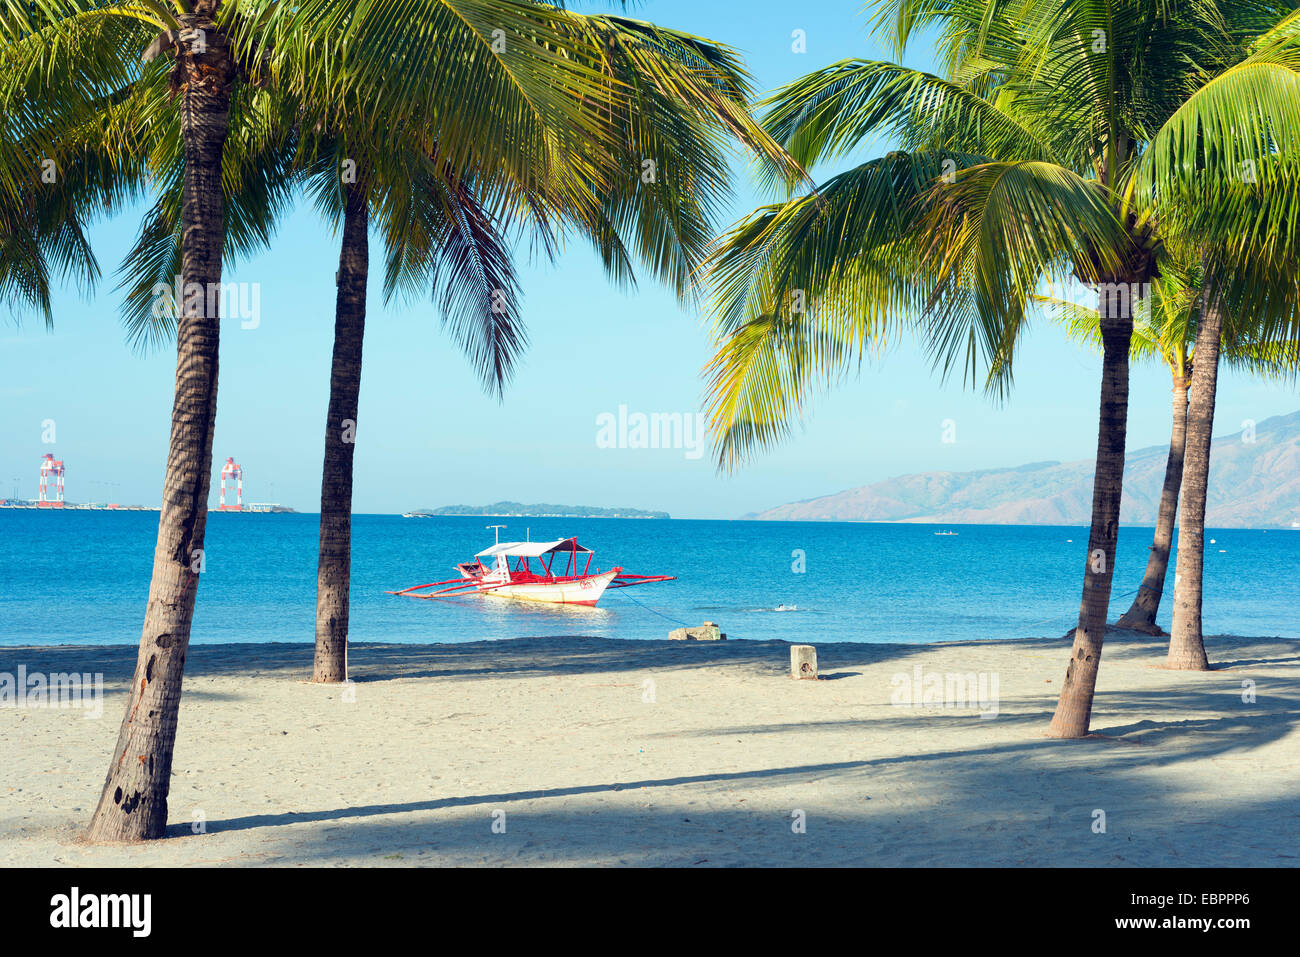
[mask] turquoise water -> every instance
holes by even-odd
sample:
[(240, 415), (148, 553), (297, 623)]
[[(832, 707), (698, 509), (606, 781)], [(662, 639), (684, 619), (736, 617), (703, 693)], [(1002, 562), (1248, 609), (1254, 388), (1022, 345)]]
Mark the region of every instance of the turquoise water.
[[(663, 638), (677, 622), (717, 621), (733, 637), (798, 641), (914, 642), (1062, 635), (1076, 620), (1087, 534), (1083, 527), (950, 526), (958, 535), (938, 536), (938, 526), (847, 523), (791, 523), (726, 521), (439, 518), (357, 515), (353, 522), (352, 636), (357, 641), (454, 642), (529, 636), (578, 634), (641, 639)], [(0, 645), (39, 643), (131, 643), (138, 641), (148, 588), (158, 513), (44, 512), (0, 509)], [(198, 643), (313, 640), (318, 518), (307, 514), (258, 515), (214, 514), (209, 517), (206, 572), (200, 582), (192, 640)], [(678, 581), (607, 592), (595, 609), (470, 599), (427, 602), (388, 596), (383, 591), (455, 576), (451, 566), (493, 543), (490, 521), (508, 524), (504, 538), (552, 539), (573, 535), (597, 552), (591, 567), (678, 576)], [(1207, 633), (1300, 636), (1300, 531), (1211, 530), (1207, 535), (1205, 623)], [(1150, 529), (1122, 529), (1112, 618), (1125, 611), (1143, 573)], [(1160, 621), (1168, 627), (1172, 575)], [(804, 572), (793, 570), (802, 553)], [(774, 611), (782, 603), (797, 610)]]

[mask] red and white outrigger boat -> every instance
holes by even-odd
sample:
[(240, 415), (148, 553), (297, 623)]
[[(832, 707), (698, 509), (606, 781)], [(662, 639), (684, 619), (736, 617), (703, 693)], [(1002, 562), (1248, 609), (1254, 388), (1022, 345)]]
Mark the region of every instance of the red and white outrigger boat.
[[(476, 555), (474, 561), (456, 564), (461, 578), (415, 586), (387, 593), (407, 597), (429, 599), (456, 597), (472, 594), (541, 602), (594, 606), (607, 589), (674, 580), (675, 576), (626, 574), (619, 566), (604, 572), (589, 573), (594, 551), (577, 544), (576, 537), (547, 542), (500, 542)], [(557, 556), (565, 556), (563, 571), (554, 568)], [(582, 570), (578, 571), (579, 555), (587, 555)], [(535, 571), (529, 563), (536, 560), (541, 569)], [(512, 569), (511, 558), (516, 560)]]

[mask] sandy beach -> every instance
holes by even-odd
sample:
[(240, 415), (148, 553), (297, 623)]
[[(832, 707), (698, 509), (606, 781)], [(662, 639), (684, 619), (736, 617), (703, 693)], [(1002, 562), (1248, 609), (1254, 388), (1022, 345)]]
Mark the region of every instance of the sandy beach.
[[(0, 865), (470, 865), (1293, 866), (1300, 862), (1300, 733), (1300, 641), (1218, 636), (1207, 639), (1212, 673), (1163, 671), (1164, 641), (1117, 630), (1107, 638), (1090, 740), (1054, 741), (1044, 737), (1069, 652), (1065, 638), (919, 645), (825, 644), (818, 647), (821, 681), (792, 681), (785, 642), (655, 642), (576, 637), (433, 645), (357, 645), (351, 650), (352, 687), (309, 684), (310, 644), (229, 644), (191, 647), (175, 755), (168, 839), (139, 846), (87, 846), (78, 839), (93, 810), (118, 730), (135, 647), (0, 648), (0, 673), (103, 672), (103, 717), (71, 709), (0, 708)], [(959, 674), (984, 678), (981, 700), (902, 704), (903, 697)], [(1255, 702), (1243, 702), (1243, 682), (1253, 682)]]

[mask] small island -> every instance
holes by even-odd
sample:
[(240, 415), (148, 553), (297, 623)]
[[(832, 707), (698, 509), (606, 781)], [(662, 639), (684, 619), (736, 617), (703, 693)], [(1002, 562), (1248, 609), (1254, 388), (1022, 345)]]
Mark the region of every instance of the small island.
[(449, 516), (519, 517), (667, 519), (671, 516), (667, 512), (625, 508), (604, 508), (588, 506), (545, 504), (526, 504), (510, 501), (502, 501), (482, 506), (451, 505), (433, 509), (421, 509), (403, 513), (403, 517), (414, 518)]

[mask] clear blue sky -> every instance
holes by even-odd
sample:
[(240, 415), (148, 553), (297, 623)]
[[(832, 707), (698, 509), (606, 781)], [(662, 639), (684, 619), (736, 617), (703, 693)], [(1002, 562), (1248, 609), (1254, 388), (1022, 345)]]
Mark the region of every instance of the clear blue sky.
[[(378, 281), (371, 284), (356, 458), (355, 510), (377, 512), (504, 499), (665, 509), (677, 517), (729, 517), (914, 471), (978, 468), (1091, 457), (1095, 450), (1099, 363), (1044, 323), (1033, 330), (1019, 356), (1015, 394), (1001, 407), (955, 382), (940, 386), (925, 359), (907, 344), (818, 402), (805, 431), (733, 476), (717, 476), (708, 456), (689, 461), (680, 450), (598, 448), (595, 418), (604, 411), (693, 412), (701, 409), (701, 368), (711, 354), (703, 320), (648, 280), (629, 293), (611, 287), (588, 249), (576, 246), (556, 264), (523, 268), (526, 317), (533, 345), (503, 403), (486, 398), (429, 304), (384, 306)], [(129, 349), (118, 320), (114, 272), (139, 225), (138, 209), (96, 227), (92, 237), (106, 278), (89, 302), (68, 289), (58, 296), (53, 334), (34, 321), (0, 326), (0, 496), (35, 497), (39, 460), (48, 451), (66, 461), (69, 500), (156, 504), (162, 490), (175, 357), (166, 349), (142, 357)], [(283, 502), (305, 511), (317, 511), (333, 320), (337, 236), (306, 206), (284, 221), (272, 251), (227, 270), (227, 279), (261, 284), (261, 323), (255, 330), (224, 322), (214, 467), (232, 454), (246, 469), (246, 500)], [(763, 91), (841, 57), (883, 57), (865, 32), (860, 0), (819, 0), (815, 3), (649, 0), (633, 14), (728, 43), (741, 50)], [(1300, 408), (1296, 391), (1225, 372), (1220, 381), (1217, 432)], [(1129, 448), (1168, 443), (1169, 382), (1162, 366), (1134, 369)], [(734, 211), (738, 216), (766, 200), (740, 170)], [(941, 442), (942, 420), (956, 421), (957, 443)], [(807, 53), (791, 52), (791, 33), (806, 31)], [(42, 444), (42, 421), (56, 422), (56, 443)], [(908, 62), (928, 67), (930, 51), (917, 47)]]

